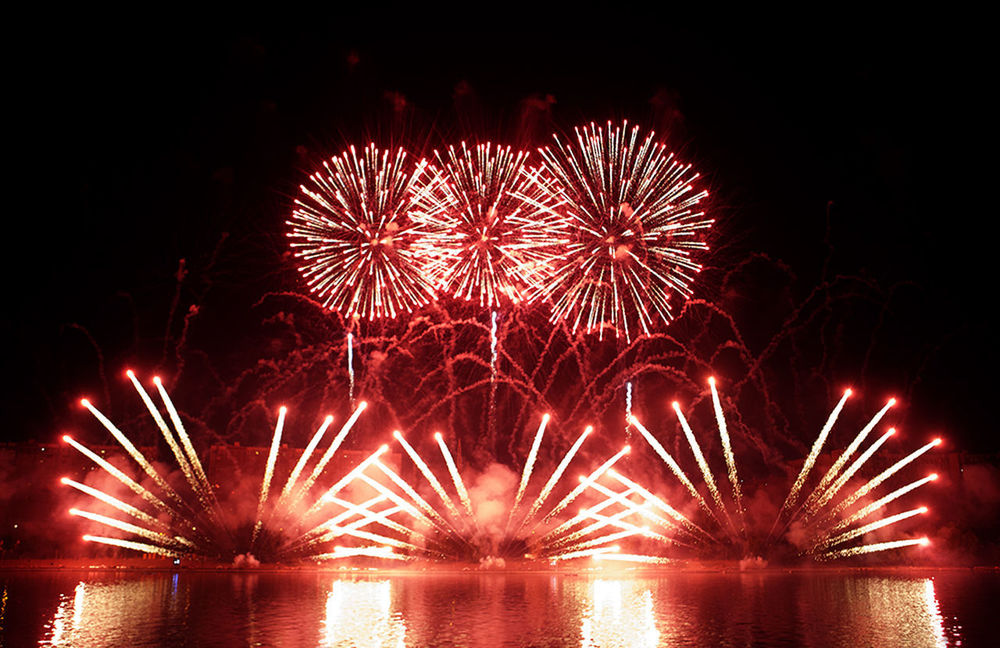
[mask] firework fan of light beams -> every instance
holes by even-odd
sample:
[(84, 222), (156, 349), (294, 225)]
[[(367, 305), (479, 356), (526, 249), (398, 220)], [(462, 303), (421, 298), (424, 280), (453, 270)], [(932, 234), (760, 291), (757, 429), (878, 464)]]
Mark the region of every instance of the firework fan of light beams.
[(412, 218), (430, 238), (424, 265), (427, 276), (441, 292), (491, 308), (500, 305), (502, 300), (517, 303), (544, 284), (556, 247), (566, 243), (563, 220), (552, 194), (542, 191), (542, 170), (529, 168), (526, 164), (530, 154), (487, 142), (470, 148), (462, 141), (460, 148), (450, 147), (443, 153), (434, 151), (442, 172), (440, 176), (432, 171), (421, 175), (422, 187)]
[[(614, 126), (609, 122), (606, 130), (593, 124), (576, 130), (576, 144), (564, 143), (557, 135), (553, 146), (540, 149), (545, 170), (552, 176), (552, 182), (539, 177), (535, 187), (549, 195), (548, 203), (557, 205), (570, 239), (553, 261), (549, 280), (531, 295), (552, 301), (552, 320), (564, 319), (574, 331), (610, 328), (627, 339), (639, 333), (649, 334), (655, 318), (668, 322), (672, 319), (671, 296), (685, 300), (692, 295), (690, 284), (702, 266), (694, 260), (694, 254), (708, 249), (703, 238), (713, 223), (698, 206), (708, 194), (693, 187), (699, 176), (656, 141), (654, 132), (642, 139), (638, 126)], [(538, 208), (546, 205), (525, 194), (522, 200)]]
[(410, 312), (428, 303), (433, 295), (431, 286), (420, 269), (421, 244), (424, 238), (409, 219), (409, 212), (422, 193), (433, 188), (436, 181), (426, 178), (418, 186), (417, 179), (427, 173), (427, 161), (421, 161), (410, 171), (405, 150), (381, 150), (372, 143), (359, 154), (354, 147), (323, 164), (323, 168), (309, 176), (309, 184), (300, 186), (302, 196), (294, 202), (296, 207), (287, 222), (291, 244), (309, 288), (327, 308), (341, 312), (345, 317), (394, 318), (401, 313)]
[[(852, 391), (848, 388), (832, 411), (813, 444), (764, 541), (765, 546), (795, 524), (802, 532), (803, 540), (795, 543), (800, 548), (800, 555), (820, 560), (831, 560), (911, 546), (926, 546), (929, 538), (907, 538), (867, 544), (849, 544), (866, 534), (927, 512), (923, 506), (885, 517), (877, 517), (891, 502), (936, 479), (937, 474), (931, 474), (903, 485), (873, 501), (871, 495), (887, 480), (921, 456), (942, 442), (937, 438), (920, 447), (872, 477), (852, 481), (896, 430), (891, 427), (858, 453), (884, 416), (896, 403), (892, 398), (874, 415), (817, 481), (810, 477), (825, 443)], [(721, 537), (707, 534), (698, 540), (701, 545), (730, 543), (748, 548), (751, 540), (741, 483), (715, 378), (708, 378), (731, 494), (728, 505), (678, 402), (673, 403), (674, 410), (703, 479), (709, 498), (703, 495), (673, 457), (637, 417), (631, 416), (630, 421), (662, 460), (717, 529)], [(631, 482), (612, 471), (611, 476), (626, 486)], [(811, 482), (815, 484), (810, 490), (805, 486)]]
[[(109, 493), (65, 477), (61, 482), (124, 514), (126, 520), (73, 507), (70, 514), (123, 533), (126, 537), (84, 534), (85, 541), (170, 557), (223, 559), (264, 549), (275, 559), (328, 560), (361, 557), (391, 560), (467, 560), (487, 557), (476, 513), (463, 479), (441, 434), (434, 435), (460, 502), (456, 504), (433, 471), (398, 431), (393, 435), (424, 476), (445, 508), (439, 510), (381, 458), (389, 448), (383, 444), (317, 497), (310, 494), (366, 406), (362, 401), (309, 471), (311, 461), (334, 419), (328, 415), (303, 451), (280, 491), (273, 485), (287, 410), (279, 409), (251, 527), (228, 518), (217, 497), (178, 412), (158, 377), (153, 380), (167, 414), (166, 418), (132, 371), (127, 374), (183, 473), (186, 489), (175, 488), (115, 424), (86, 399), (81, 401), (156, 485), (149, 489), (69, 435), (63, 439), (140, 498), (137, 507)], [(502, 556), (512, 551), (552, 561), (589, 558), (647, 563), (665, 562), (660, 556), (621, 552), (619, 542), (636, 535), (671, 544), (671, 540), (637, 523), (643, 519), (660, 520), (648, 507), (651, 500), (636, 504), (629, 496), (646, 490), (636, 484), (616, 493), (598, 483), (629, 450), (627, 446), (594, 470), (544, 515), (540, 515), (592, 428), (585, 429), (527, 508), (522, 507), (549, 416), (545, 414), (539, 424), (502, 537), (488, 545)], [(603, 501), (555, 528), (539, 533), (588, 488), (600, 493)], [(357, 501), (359, 488), (371, 495), (359, 503), (343, 493), (350, 490)], [(312, 502), (304, 514), (301, 501)], [(250, 538), (237, 537), (244, 530)]]
[[(367, 404), (362, 401), (344, 424), (306, 476), (306, 469), (333, 421), (333, 416), (327, 416), (304, 450), (280, 491), (272, 486), (282, 438), (287, 408), (280, 408), (263, 477), (255, 514), (246, 538), (239, 537), (245, 521), (231, 519), (220, 503), (180, 415), (159, 378), (153, 380), (167, 417), (131, 370), (127, 375), (169, 448), (184, 478), (185, 488), (174, 487), (116, 425), (85, 398), (81, 402), (112, 435), (155, 486), (148, 488), (67, 434), (63, 439), (139, 498), (137, 507), (97, 488), (63, 477), (61, 482), (123, 513), (130, 521), (73, 508), (71, 514), (132, 535), (128, 538), (86, 535), (83, 540), (171, 557), (195, 556), (214, 559), (231, 557), (241, 552), (260, 551), (262, 544), (276, 544), (276, 539), (287, 535), (276, 530), (306, 522), (297, 512), (300, 501), (307, 499)], [(262, 548), (279, 557), (295, 557), (295, 553), (282, 545), (276, 553), (273, 546)], [(388, 448), (384, 446), (361, 464), (373, 461)], [(354, 532), (365, 524), (358, 524), (343, 533)], [(326, 546), (314, 542), (314, 553)]]

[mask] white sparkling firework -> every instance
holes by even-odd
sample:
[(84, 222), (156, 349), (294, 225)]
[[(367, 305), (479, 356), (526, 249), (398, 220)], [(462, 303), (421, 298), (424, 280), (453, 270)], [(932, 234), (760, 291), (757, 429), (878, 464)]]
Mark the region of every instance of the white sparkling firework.
[(450, 147), (443, 153), (435, 152), (441, 175), (430, 167), (420, 176), (421, 188), (413, 218), (427, 235), (422, 247), (424, 268), (432, 283), (443, 293), (490, 308), (504, 304), (524, 301), (543, 281), (557, 247), (565, 243), (562, 215), (555, 211), (559, 203), (542, 190), (541, 171), (527, 167), (528, 153), (486, 142), (470, 148), (463, 141), (460, 148)]
[(424, 160), (411, 169), (404, 150), (380, 150), (373, 144), (358, 153), (354, 147), (323, 164), (323, 168), (310, 176), (308, 185), (301, 185), (302, 196), (295, 201), (296, 207), (288, 221), (290, 243), (309, 288), (327, 308), (341, 312), (345, 317), (390, 318), (412, 311), (429, 302), (433, 294), (430, 284), (421, 270), (420, 245), (424, 238), (410, 218), (410, 213), (423, 194), (436, 184), (432, 178), (419, 187), (416, 179), (428, 172)]
[(704, 239), (713, 222), (699, 207), (708, 192), (694, 188), (699, 176), (656, 141), (653, 132), (642, 139), (639, 128), (609, 123), (606, 129), (592, 124), (576, 130), (576, 143), (566, 143), (556, 135), (554, 145), (540, 150), (544, 168), (551, 178), (539, 177), (537, 186), (549, 196), (546, 204), (524, 197), (529, 204), (557, 205), (567, 241), (553, 261), (549, 280), (532, 295), (552, 301), (552, 321), (565, 320), (573, 331), (610, 328), (626, 338), (650, 332), (655, 318), (668, 323), (672, 318), (671, 297), (684, 301), (692, 295), (690, 285), (701, 268), (694, 255), (708, 249)]

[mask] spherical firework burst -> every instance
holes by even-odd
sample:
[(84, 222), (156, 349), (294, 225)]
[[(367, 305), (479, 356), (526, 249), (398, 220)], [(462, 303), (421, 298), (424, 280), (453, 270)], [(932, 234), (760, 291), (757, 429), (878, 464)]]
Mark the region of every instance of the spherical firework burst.
[(463, 141), (459, 150), (450, 146), (444, 154), (434, 152), (443, 171), (440, 183), (434, 173), (426, 175), (427, 190), (421, 193), (424, 202), (413, 217), (430, 236), (425, 263), (425, 272), (442, 292), (470, 301), (477, 300), (481, 306), (492, 307), (504, 299), (514, 302), (523, 301), (532, 289), (538, 288), (548, 270), (555, 246), (565, 243), (556, 224), (562, 219), (554, 210), (550, 195), (540, 191), (539, 171), (526, 167), (528, 153), (488, 143), (479, 144), (470, 149)]
[(628, 128), (627, 122), (618, 127), (608, 124), (607, 131), (593, 124), (576, 130), (576, 144), (569, 144), (554, 135), (555, 145), (541, 149), (542, 160), (555, 181), (539, 183), (541, 189), (551, 194), (550, 201), (559, 205), (570, 239), (553, 263), (551, 279), (537, 293), (553, 301), (553, 321), (560, 319), (569, 322), (573, 331), (612, 328), (629, 339), (636, 332), (648, 333), (655, 317), (668, 321), (672, 318), (670, 303), (672, 294), (684, 299), (691, 295), (690, 282), (701, 267), (691, 254), (708, 248), (702, 238), (713, 223), (697, 206), (708, 194), (692, 186), (699, 176), (654, 140), (653, 132), (641, 140), (639, 127)]
[(392, 318), (426, 304), (432, 297), (431, 287), (421, 272), (418, 260), (420, 235), (409, 218), (409, 212), (419, 195), (415, 179), (424, 172), (424, 160), (408, 171), (407, 155), (401, 148), (393, 152), (380, 150), (372, 143), (359, 157), (354, 147), (323, 164), (323, 169), (310, 176), (310, 186), (300, 186), (303, 197), (299, 199), (289, 221), (291, 244), (311, 291), (318, 295), (325, 307), (341, 312), (345, 317)]

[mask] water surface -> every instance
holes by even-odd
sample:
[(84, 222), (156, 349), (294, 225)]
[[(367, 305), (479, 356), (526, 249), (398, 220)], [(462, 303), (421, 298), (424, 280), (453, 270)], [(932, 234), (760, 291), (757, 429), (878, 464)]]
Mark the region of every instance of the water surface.
[(528, 573), (365, 575), (324, 572), (202, 573), (75, 571), (0, 571), (0, 646), (227, 646), (422, 647), (426, 646), (597, 647), (710, 646), (850, 646), (897, 647), (993, 645), (992, 627), (1000, 589), (1000, 573), (963, 571), (869, 573), (813, 572), (700, 573), (676, 572), (641, 577)]

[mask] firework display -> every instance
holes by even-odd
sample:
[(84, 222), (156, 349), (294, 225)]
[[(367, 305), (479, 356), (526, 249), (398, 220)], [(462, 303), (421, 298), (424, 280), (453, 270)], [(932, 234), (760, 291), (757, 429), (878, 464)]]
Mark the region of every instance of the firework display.
[(576, 130), (575, 145), (554, 136), (554, 145), (540, 149), (540, 164), (529, 166), (529, 153), (487, 142), (470, 147), (464, 142), (435, 153), (436, 165), (423, 158), (409, 166), (402, 148), (393, 156), (371, 144), (359, 158), (354, 148), (324, 164), (324, 170), (313, 174), (288, 222), (293, 248), (309, 288), (326, 307), (350, 317), (389, 318), (417, 309), (431, 299), (431, 290), (493, 309), (501, 304), (543, 301), (550, 304), (552, 321), (565, 321), (572, 331), (597, 331), (602, 338), (607, 327), (627, 339), (650, 332), (655, 321), (669, 322), (674, 317), (671, 304), (691, 297), (693, 276), (702, 268), (695, 255), (708, 249), (705, 236), (714, 221), (699, 206), (709, 193), (694, 188), (699, 176), (657, 141), (653, 132), (641, 138), (639, 128), (625, 123), (604, 128), (592, 124)]
[(428, 185), (417, 192), (421, 199), (412, 216), (433, 243), (424, 262), (424, 271), (440, 292), (490, 308), (500, 305), (501, 301), (517, 303), (538, 290), (545, 280), (557, 247), (565, 244), (564, 220), (557, 210), (558, 202), (541, 190), (543, 170), (526, 166), (530, 154), (487, 142), (470, 147), (463, 141), (460, 148), (450, 147), (444, 153), (434, 152), (442, 176), (428, 173), (423, 176)]
[(392, 318), (426, 304), (433, 297), (429, 281), (420, 269), (420, 245), (423, 240), (408, 216), (423, 192), (436, 183), (429, 181), (418, 190), (416, 178), (425, 172), (426, 162), (420, 162), (411, 170), (405, 150), (381, 150), (373, 144), (363, 149), (360, 156), (354, 147), (323, 164), (323, 169), (312, 174), (309, 185), (300, 186), (302, 194), (288, 222), (291, 244), (309, 288), (328, 308), (341, 312), (345, 317)]
[(702, 266), (693, 259), (693, 252), (708, 250), (703, 235), (713, 223), (698, 206), (708, 194), (693, 187), (699, 176), (686, 164), (679, 162), (651, 133), (642, 139), (638, 126), (608, 124), (606, 129), (592, 124), (576, 130), (576, 143), (565, 142), (555, 135), (553, 146), (541, 149), (544, 165), (555, 180), (539, 185), (559, 208), (571, 237), (553, 264), (550, 280), (538, 292), (553, 303), (552, 318), (568, 321), (573, 331), (610, 328), (627, 337), (650, 332), (655, 317), (670, 322), (672, 294), (684, 299), (691, 295), (690, 282)]
[(941, 442), (936, 438), (869, 479), (851, 481), (894, 432), (891, 428), (853, 458), (895, 401), (891, 399), (862, 429), (819, 480), (809, 480), (817, 458), (851, 392), (847, 390), (826, 421), (765, 538), (753, 538), (715, 380), (709, 382), (732, 494), (728, 505), (699, 442), (678, 404), (673, 407), (710, 497), (705, 498), (675, 458), (634, 414), (629, 421), (679, 482), (702, 519), (693, 516), (687, 502), (656, 494), (621, 467), (632, 448), (628, 445), (573, 481), (565, 476), (594, 428), (585, 428), (538, 489), (530, 487), (550, 415), (541, 417), (516, 488), (499, 494), (502, 514), (483, 514), (483, 502), (474, 499), (442, 434), (433, 435), (451, 481), (451, 491), (399, 430), (392, 435), (430, 489), (426, 495), (383, 459), (390, 446), (381, 446), (328, 487), (324, 473), (367, 405), (361, 402), (305, 478), (301, 479), (334, 419), (326, 417), (280, 488), (273, 484), (287, 410), (279, 410), (252, 520), (234, 519), (217, 498), (176, 409), (159, 379), (154, 379), (171, 426), (131, 370), (129, 378), (175, 458), (188, 488), (174, 487), (124, 433), (86, 399), (83, 404), (124, 449), (148, 480), (149, 488), (69, 435), (63, 439), (139, 498), (133, 505), (103, 490), (63, 477), (62, 483), (126, 515), (127, 520), (75, 507), (68, 512), (126, 536), (85, 534), (86, 541), (170, 557), (195, 556), (216, 560), (254, 551), (278, 560), (367, 558), (409, 560), (493, 561), (525, 558), (553, 563), (581, 559), (649, 564), (664, 563), (720, 546), (734, 546), (744, 551), (786, 541), (785, 530), (794, 525), (801, 554), (821, 561), (926, 544), (928, 539), (900, 539), (850, 546), (851, 541), (928, 511), (925, 506), (873, 519), (895, 500), (937, 478), (933, 474), (907, 484), (871, 502), (869, 496), (888, 479)]
[[(826, 560), (930, 543), (927, 538), (895, 540), (844, 548), (840, 546), (868, 533), (926, 512), (925, 506), (851, 528), (856, 524), (883, 510), (889, 503), (923, 485), (937, 479), (937, 474), (932, 474), (908, 484), (875, 501), (853, 509), (867, 496), (896, 473), (942, 442), (940, 438), (932, 440), (869, 479), (854, 483), (850, 481), (896, 431), (891, 427), (848, 465), (849, 461), (895, 402), (892, 398), (866, 424), (807, 494), (803, 494), (816, 460), (852, 391), (847, 389), (824, 424), (775, 518), (770, 532), (763, 538), (752, 538), (747, 526), (742, 491), (715, 380), (710, 377), (709, 385), (732, 490), (732, 503), (726, 506), (698, 444), (678, 404), (674, 402), (674, 409), (711, 495), (712, 504), (701, 495), (674, 458), (642, 423), (633, 415), (631, 422), (717, 527), (722, 536), (701, 537), (701, 543), (732, 543), (736, 545), (764, 547), (782, 537), (785, 530), (795, 526), (801, 555)], [(734, 524), (729, 507), (734, 509), (740, 524)]]

